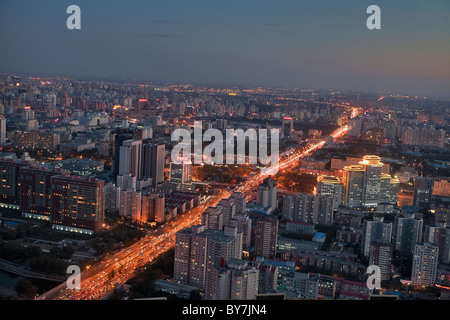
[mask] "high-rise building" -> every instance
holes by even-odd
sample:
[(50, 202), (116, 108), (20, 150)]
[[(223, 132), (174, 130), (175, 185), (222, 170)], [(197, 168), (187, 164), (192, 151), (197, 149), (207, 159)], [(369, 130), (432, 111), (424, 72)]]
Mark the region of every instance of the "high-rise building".
[(274, 259), (276, 255), (277, 242), (278, 238), (278, 219), (274, 216), (269, 215), (253, 214), (248, 215), (252, 221), (251, 234), (251, 245), (254, 249), (254, 253), (259, 256), (270, 259)]
[(259, 276), (258, 283), (258, 293), (261, 294), (265, 294), (272, 290), (276, 290), (277, 288), (278, 274), (278, 267), (274, 265), (266, 264), (262, 264), (258, 265)]
[(237, 259), (229, 259), (226, 261), (222, 258), (222, 262), (218, 264), (213, 268), (211, 277), (211, 284), (205, 292), (205, 300), (253, 300), (258, 293), (259, 273), (258, 269), (250, 264), (246, 261)]
[(364, 180), (364, 170), (358, 165), (353, 165), (344, 167), (343, 172), (343, 179), (342, 177), (343, 185), (343, 201), (344, 205), (350, 208), (358, 208), (362, 207), (362, 203), (363, 193), (362, 187)]
[(145, 221), (154, 222), (160, 223), (165, 221), (165, 211), (164, 213), (165, 206), (165, 198), (164, 194), (154, 193), (147, 194), (142, 194), (142, 204), (141, 221)]
[(222, 260), (226, 261), (231, 258), (240, 259), (242, 254), (242, 232), (238, 232), (236, 228), (230, 227), (225, 227), (224, 230), (207, 229), (202, 225), (184, 229), (176, 233), (174, 272), (174, 281), (194, 286), (205, 291), (206, 298), (211, 295), (212, 290), (215, 265)]
[(223, 218), (222, 207), (221, 207), (215, 206), (217, 207), (208, 207), (202, 214), (202, 225), (203, 225), (208, 229), (223, 230), (224, 223), (223, 222)]
[(411, 284), (414, 286), (424, 287), (427, 286), (433, 286), (435, 283), (437, 275), (438, 259), (439, 250), (437, 245), (429, 243), (419, 243), (414, 246), (413, 260), (411, 280)]
[(281, 134), (282, 132), (282, 137), (288, 139), (292, 138), (293, 128), (293, 118), (291, 117), (284, 117), (282, 120), (282, 127)]
[(177, 164), (172, 162), (171, 164), (170, 162), (170, 170), (169, 179), (170, 183), (176, 184), (178, 189), (184, 190), (189, 189), (191, 189), (192, 186), (191, 181), (191, 172), (192, 164), (188, 163), (183, 163)]
[(20, 205), (21, 193), (21, 188), (20, 169), (27, 166), (31, 165), (35, 162), (15, 159), (0, 159), (0, 204), (3, 206), (19, 209)]
[(376, 207), (380, 201), (381, 182), (382, 170), (382, 164), (379, 157), (370, 155), (368, 156), (364, 156), (360, 164), (364, 172), (363, 190), (362, 197), (362, 205), (365, 207)]
[(391, 178), (388, 174), (383, 174), (384, 166), (379, 156), (368, 155), (363, 157), (359, 164), (355, 165), (345, 166), (343, 170), (343, 176), (342, 180), (343, 186), (343, 205), (350, 208), (375, 208), (381, 204), (389, 204), (396, 205), (398, 198), (398, 194), (399, 180)]
[(121, 190), (129, 190), (136, 191), (137, 187), (137, 181), (136, 177), (131, 175), (131, 173), (124, 173), (126, 174), (121, 174), (117, 175), (116, 180), (117, 187)]
[(217, 205), (217, 207), (221, 208), (222, 215), (223, 217), (223, 225), (225, 226), (230, 225), (230, 221), (234, 218), (235, 214), (235, 207), (233, 198), (229, 198), (225, 199), (221, 199)]
[(376, 265), (380, 267), (381, 277), (381, 281), (386, 281), (390, 280), (391, 276), (391, 270), (393, 251), (393, 247), (392, 243), (381, 240), (377, 240), (374, 242), (372, 242), (369, 248), (369, 265)]
[(429, 208), (431, 204), (431, 200), (433, 191), (433, 179), (425, 177), (416, 177), (414, 180), (414, 190), (413, 205), (419, 207)]
[(323, 224), (330, 225), (333, 223), (334, 201), (333, 197), (326, 195), (316, 195), (305, 193), (298, 193), (294, 195), (287, 194), (283, 197), (283, 209), (282, 214), (284, 219), (315, 224)]
[(403, 255), (409, 255), (413, 254), (414, 248), (416, 244), (422, 241), (423, 224), (423, 220), (420, 218), (416, 218), (412, 215), (404, 214), (395, 217), (394, 224), (394, 248), (399, 251)]
[(336, 208), (342, 203), (343, 185), (339, 179), (333, 176), (322, 175), (317, 178), (317, 195), (320, 195), (333, 197), (334, 201), (334, 207)]
[(348, 122), (348, 135), (354, 137), (358, 137), (360, 134), (361, 136), (362, 128), (362, 118), (360, 117), (355, 117), (357, 118), (349, 119)]
[(250, 245), (251, 237), (251, 232), (252, 222), (248, 214), (246, 213), (239, 213), (234, 215), (234, 216), (230, 221), (229, 225), (236, 227), (237, 229), (243, 233), (243, 250), (250, 251), (251, 247)]
[(432, 243), (437, 245), (439, 249), (439, 254), (438, 259), (439, 263), (449, 264), (450, 260), (450, 228), (443, 226), (428, 226), (428, 224), (425, 228), (424, 237), (423, 241), (426, 242)]
[(258, 186), (257, 193), (257, 204), (264, 207), (265, 208), (271, 208), (271, 210), (273, 210), (277, 208), (277, 188), (276, 181), (271, 179), (269, 177), (264, 179), (263, 183), (262, 183)]
[(119, 174), (120, 162), (120, 148), (122, 145), (124, 141), (128, 140), (133, 139), (133, 134), (131, 130), (125, 129), (119, 129), (115, 131), (114, 136), (114, 159), (113, 174), (114, 178)]
[(246, 199), (244, 195), (242, 193), (238, 192), (233, 192), (231, 196), (229, 197), (233, 198), (234, 203), (236, 208), (235, 213), (238, 214), (242, 214), (246, 212)]
[(121, 147), (120, 145), (120, 160), (119, 173), (120, 175), (129, 174), (137, 179), (141, 179), (142, 175), (142, 140), (127, 140), (123, 142)]
[(129, 189), (128, 190), (124, 190), (120, 189), (119, 212), (119, 216), (129, 217), (135, 220), (141, 220), (141, 215), (142, 207), (141, 209), (142, 201), (142, 196), (141, 192), (137, 192)]
[(161, 185), (164, 181), (164, 172), (165, 150), (165, 144), (157, 144), (145, 143), (143, 149), (143, 176), (147, 178), (152, 178), (152, 187), (157, 187)]
[(393, 226), (392, 222), (386, 222), (382, 216), (375, 216), (373, 220), (364, 220), (363, 232), (362, 245), (361, 249), (364, 256), (369, 256), (370, 247), (371, 247), (373, 243), (379, 240), (384, 241), (390, 243), (392, 239), (392, 232)]
[(68, 173), (51, 177), (52, 201), (52, 209), (51, 218), (52, 228), (58, 230), (89, 234), (93, 234), (102, 230), (104, 219), (104, 181), (95, 178), (76, 176), (72, 176)]
[(20, 167), (20, 188), (21, 192), (20, 201), (20, 208), (22, 215), (31, 218), (50, 221), (52, 209), (52, 200), (51, 177), (61, 174), (63, 170), (51, 169), (36, 165), (26, 167)]
[(105, 200), (105, 211), (112, 214), (117, 213), (119, 212), (120, 204), (120, 187), (116, 186), (113, 182), (110, 182), (106, 183), (104, 188)]

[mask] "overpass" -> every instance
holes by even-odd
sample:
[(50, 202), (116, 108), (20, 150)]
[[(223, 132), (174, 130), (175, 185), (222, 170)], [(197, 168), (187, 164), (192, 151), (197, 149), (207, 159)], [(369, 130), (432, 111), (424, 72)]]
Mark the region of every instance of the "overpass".
[(57, 275), (51, 275), (40, 273), (25, 269), (23, 266), (6, 260), (0, 259), (0, 269), (17, 275), (29, 278), (33, 278), (46, 280), (58, 282), (62, 282), (66, 281), (66, 277)]

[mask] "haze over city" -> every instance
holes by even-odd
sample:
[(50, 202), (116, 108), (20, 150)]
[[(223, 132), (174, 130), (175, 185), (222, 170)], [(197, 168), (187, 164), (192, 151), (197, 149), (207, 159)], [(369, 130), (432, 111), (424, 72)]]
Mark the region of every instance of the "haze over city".
[(447, 96), (450, 85), (450, 4), (447, 0), (429, 1), (376, 1), (381, 10), (381, 30), (366, 29), (366, 9), (374, 1), (285, 1), (166, 1), (78, 1), (74, 3), (81, 8), (81, 30), (68, 30), (65, 26), (67, 7), (73, 3), (69, 1), (18, 1), (1, 1), (0, 8), (0, 38), (2, 45), (0, 68), (4, 72), (117, 79), (162, 82), (182, 82), (213, 85), (276, 86), (327, 89), (345, 89), (417, 95)]

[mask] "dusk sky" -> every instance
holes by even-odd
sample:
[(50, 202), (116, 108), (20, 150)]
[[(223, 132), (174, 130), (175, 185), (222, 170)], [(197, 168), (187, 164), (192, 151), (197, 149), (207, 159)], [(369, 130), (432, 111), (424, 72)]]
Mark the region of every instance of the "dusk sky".
[[(40, 75), (84, 76), (132, 79), (157, 82), (167, 81), (214, 85), (287, 86), (304, 88), (347, 89), (394, 92), (410, 94), (450, 96), (450, 0), (344, 0), (271, 0), (176, 0), (116, 1), (96, 0), (50, 1), (0, 0), (0, 72)], [(367, 7), (374, 4), (381, 8), (381, 30), (370, 30), (366, 28)], [(73, 3), (81, 8), (81, 30), (68, 30), (66, 8)]]

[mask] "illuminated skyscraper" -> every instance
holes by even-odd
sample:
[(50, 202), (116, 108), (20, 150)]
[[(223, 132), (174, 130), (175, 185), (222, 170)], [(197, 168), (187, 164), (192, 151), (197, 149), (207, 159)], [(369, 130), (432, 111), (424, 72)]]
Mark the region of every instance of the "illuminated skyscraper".
[(382, 173), (383, 167), (380, 157), (372, 155), (363, 156), (362, 162), (361, 160), (358, 165), (345, 166), (343, 170), (343, 176), (342, 180), (343, 186), (343, 205), (350, 208), (375, 208), (380, 204), (396, 204), (398, 199), (398, 179), (393, 179), (388, 175)]
[(353, 165), (344, 167), (343, 172), (343, 201), (344, 205), (351, 208), (357, 208), (362, 207), (362, 202), (363, 192), (362, 188), (364, 180), (364, 170), (358, 165)]
[(328, 196), (332, 197), (334, 200), (334, 207), (336, 208), (340, 205), (342, 201), (343, 185), (339, 179), (333, 176), (323, 176), (323, 175), (318, 177), (317, 190), (317, 195)]
[(362, 205), (366, 207), (376, 207), (380, 201), (380, 190), (381, 186), (382, 164), (378, 156), (370, 156), (364, 156), (360, 164), (364, 172), (363, 190), (362, 197)]

